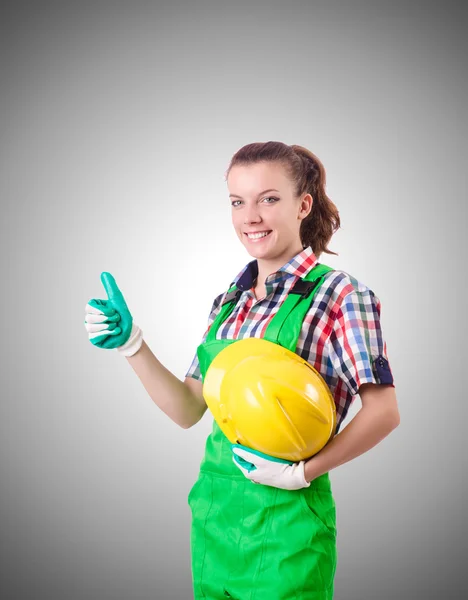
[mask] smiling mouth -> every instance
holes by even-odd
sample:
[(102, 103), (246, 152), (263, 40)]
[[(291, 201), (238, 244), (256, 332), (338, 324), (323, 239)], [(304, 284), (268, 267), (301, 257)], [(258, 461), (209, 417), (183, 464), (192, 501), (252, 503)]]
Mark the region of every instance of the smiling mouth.
[(264, 239), (270, 235), (272, 231), (270, 230), (265, 234), (264, 235), (262, 231), (262, 235), (253, 237), (250, 237), (248, 233), (245, 233), (246, 236), (249, 241), (251, 241), (256, 242)]

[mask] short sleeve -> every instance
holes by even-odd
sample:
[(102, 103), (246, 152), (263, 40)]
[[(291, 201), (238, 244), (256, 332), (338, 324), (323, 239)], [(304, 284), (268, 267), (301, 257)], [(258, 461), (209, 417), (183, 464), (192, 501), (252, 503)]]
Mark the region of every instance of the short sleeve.
[[(219, 312), (221, 307), (221, 301), (225, 295), (225, 291), (216, 297), (213, 302), (210, 312), (208, 320), (207, 327), (200, 343), (200, 344), (205, 342), (209, 330), (211, 326)], [(198, 358), (196, 351), (192, 361), (192, 362), (185, 376), (186, 377), (191, 377), (198, 380), (202, 380), (202, 376)]]
[(338, 311), (332, 332), (328, 341), (328, 353), (334, 369), (338, 375), (348, 388), (352, 395), (356, 395), (362, 383), (390, 384), (394, 388), (394, 381), (387, 354), (386, 343), (383, 337), (380, 320), (381, 310), (381, 305), (379, 300), (371, 289), (364, 291), (353, 291), (345, 296)]

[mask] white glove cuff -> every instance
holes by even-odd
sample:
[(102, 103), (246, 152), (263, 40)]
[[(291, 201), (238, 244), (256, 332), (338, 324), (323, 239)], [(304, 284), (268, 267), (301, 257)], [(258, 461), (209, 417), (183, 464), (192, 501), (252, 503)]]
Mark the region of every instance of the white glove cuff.
[(143, 342), (143, 332), (133, 321), (131, 333), (129, 338), (125, 344), (116, 348), (117, 351), (124, 356), (128, 357), (133, 355), (140, 349)]

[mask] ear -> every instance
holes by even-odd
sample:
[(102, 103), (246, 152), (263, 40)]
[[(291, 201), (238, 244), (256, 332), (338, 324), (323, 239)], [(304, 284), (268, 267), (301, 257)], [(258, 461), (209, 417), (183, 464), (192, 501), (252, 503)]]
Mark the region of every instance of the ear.
[(313, 203), (313, 199), (310, 193), (306, 193), (302, 198), (300, 208), (300, 212), (298, 216), (298, 218), (302, 220), (303, 219), (307, 217), (310, 213), (312, 209)]

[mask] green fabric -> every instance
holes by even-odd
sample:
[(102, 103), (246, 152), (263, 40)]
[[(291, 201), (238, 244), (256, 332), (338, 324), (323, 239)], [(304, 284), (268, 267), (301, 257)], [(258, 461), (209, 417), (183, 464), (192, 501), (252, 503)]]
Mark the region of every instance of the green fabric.
[[(302, 279), (306, 281), (319, 281), (310, 296), (301, 300), (300, 294), (288, 294), (274, 317), (269, 324), (265, 332), (264, 339), (280, 345), (295, 352), (304, 317), (309, 309), (315, 295), (327, 273), (333, 269), (323, 264), (318, 264)], [(218, 353), (228, 345), (239, 340), (217, 340), (216, 335), (220, 326), (229, 316), (235, 308), (234, 301), (223, 305), (220, 311), (211, 326), (206, 337), (205, 343), (200, 345), (197, 349), (197, 355), (199, 360), (201, 373), (203, 377), (212, 361)], [(230, 292), (236, 289), (235, 284), (227, 291)]]
[[(331, 600), (333, 596), (333, 583), (337, 562), (335, 505), (328, 472), (312, 481), (310, 487), (292, 491), (251, 483), (234, 464), (231, 444), (214, 420), (212, 432), (208, 437), (198, 479), (190, 491), (188, 501), (192, 514), (191, 544), (194, 599), (219, 600), (226, 597), (236, 600)], [(299, 294), (286, 299), (268, 327), (265, 338), (295, 351), (302, 321), (320, 284), (320, 282), (310, 296), (300, 301)], [(238, 340), (216, 340), (216, 331), (234, 308), (233, 302), (223, 306), (208, 333), (206, 341), (197, 348), (203, 379), (213, 359), (223, 348)], [(311, 280), (318, 274), (322, 277), (330, 268), (319, 264), (308, 274), (307, 279)]]
[(305, 281), (317, 281), (316, 287), (308, 297), (303, 299), (297, 294), (289, 294), (281, 305), (277, 313), (270, 323), (266, 330), (264, 338), (270, 341), (277, 343), (293, 352), (295, 352), (299, 335), (301, 330), (304, 318), (311, 305), (313, 300), (327, 273), (333, 269), (323, 264), (318, 264), (302, 279)]

